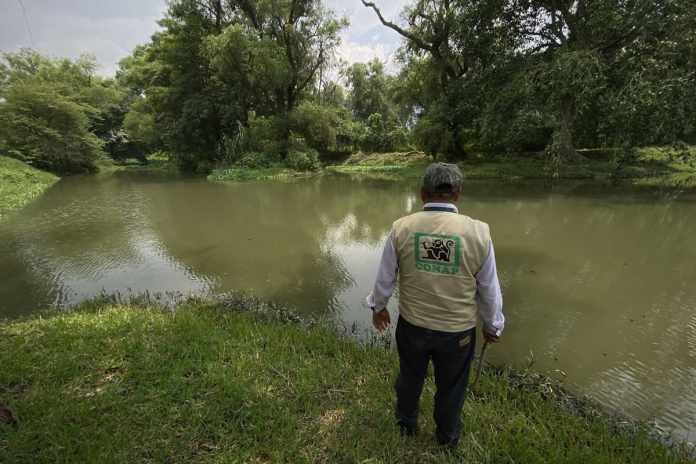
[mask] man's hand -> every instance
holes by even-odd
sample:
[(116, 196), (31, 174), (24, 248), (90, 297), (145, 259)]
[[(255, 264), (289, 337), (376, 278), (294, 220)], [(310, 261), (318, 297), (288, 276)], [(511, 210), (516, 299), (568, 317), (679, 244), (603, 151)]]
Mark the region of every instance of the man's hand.
[(495, 343), (499, 342), (500, 336), (496, 333), (492, 333), (488, 332), (485, 330), (483, 330), (483, 335), (486, 342), (491, 343)]
[(379, 311), (373, 311), (372, 322), (373, 320), (373, 325), (379, 332), (383, 332), (391, 323), (389, 311), (385, 308)]

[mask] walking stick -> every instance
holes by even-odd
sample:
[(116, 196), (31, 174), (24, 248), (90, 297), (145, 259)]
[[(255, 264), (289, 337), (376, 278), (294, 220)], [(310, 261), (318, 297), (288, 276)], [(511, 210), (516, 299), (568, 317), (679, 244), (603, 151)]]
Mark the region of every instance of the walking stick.
[(474, 386), (478, 383), (481, 373), (484, 359), (487, 347), (490, 341), (486, 340), (485, 340), (480, 353), (475, 379), (473, 384)]

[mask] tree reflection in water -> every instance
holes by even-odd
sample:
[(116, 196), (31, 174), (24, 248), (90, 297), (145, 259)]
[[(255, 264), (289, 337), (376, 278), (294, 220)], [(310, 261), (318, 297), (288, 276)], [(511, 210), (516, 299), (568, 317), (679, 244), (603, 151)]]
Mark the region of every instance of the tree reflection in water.
[[(384, 239), (395, 219), (420, 208), (416, 185), (331, 177), (291, 183), (260, 182), (216, 186), (199, 179), (174, 180), (129, 173), (120, 176), (66, 179), (21, 213), (0, 224), (0, 312), (4, 317), (39, 309), (52, 302), (74, 302), (102, 292), (134, 290), (198, 292), (247, 290), (263, 298), (294, 306), (299, 312), (326, 315), (344, 324), (369, 328), (369, 312), (361, 305), (372, 284)], [(693, 198), (664, 199), (652, 195), (574, 186), (552, 191), (540, 184), (468, 183), (459, 207), (462, 212), (490, 223), (496, 247), (508, 321), (504, 342), (490, 353), (492, 360), (522, 366), (533, 351), (536, 369), (549, 373), (565, 371), (569, 385), (640, 418), (651, 419), (682, 434), (696, 431), (696, 360), (696, 244), (692, 237), (696, 222)]]

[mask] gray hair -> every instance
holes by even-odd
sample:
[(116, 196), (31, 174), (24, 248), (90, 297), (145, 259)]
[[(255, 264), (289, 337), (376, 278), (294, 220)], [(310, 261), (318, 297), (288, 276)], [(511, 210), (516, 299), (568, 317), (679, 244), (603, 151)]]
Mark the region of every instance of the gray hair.
[(422, 186), (424, 191), (429, 194), (453, 194), (461, 191), (463, 179), (463, 174), (457, 165), (447, 163), (437, 162), (429, 165), (424, 174)]

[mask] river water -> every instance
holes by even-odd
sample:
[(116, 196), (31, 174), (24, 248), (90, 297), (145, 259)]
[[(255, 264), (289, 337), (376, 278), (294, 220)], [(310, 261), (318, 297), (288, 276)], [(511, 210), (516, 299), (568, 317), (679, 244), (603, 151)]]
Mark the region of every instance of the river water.
[[(217, 185), (198, 179), (174, 179), (129, 171), (106, 177), (76, 177), (62, 180), (36, 202), (0, 223), (0, 317), (16, 317), (45, 307), (70, 305), (103, 292), (129, 294), (148, 292), (202, 293), (247, 290), (265, 299), (286, 303), (303, 313), (324, 316), (366, 332), (370, 315), (362, 303), (372, 284), (384, 240), (394, 219), (421, 208), (415, 185), (340, 177), (328, 177), (292, 183), (267, 182)], [(469, 182), (459, 205), (462, 212), (491, 224), (509, 323), (502, 343), (489, 350), (490, 361), (521, 367), (534, 360), (533, 368), (563, 380), (570, 388), (636, 418), (653, 421), (660, 427), (693, 441), (696, 433), (696, 198), (688, 195), (666, 195), (605, 188), (575, 186), (556, 191), (543, 185)], [(395, 313), (396, 299), (389, 306)]]

